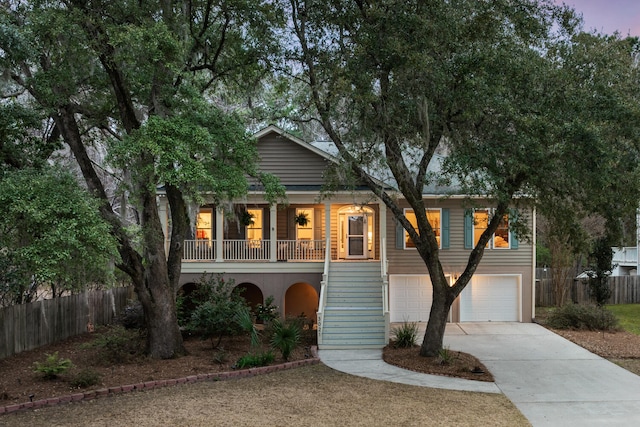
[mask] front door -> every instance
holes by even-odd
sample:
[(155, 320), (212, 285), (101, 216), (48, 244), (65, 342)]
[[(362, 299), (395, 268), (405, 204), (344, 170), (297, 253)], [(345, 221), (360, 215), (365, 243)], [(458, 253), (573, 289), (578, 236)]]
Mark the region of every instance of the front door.
[(346, 215), (346, 258), (351, 259), (362, 259), (367, 258), (367, 250), (368, 246), (367, 237), (367, 216), (363, 213), (350, 213)]

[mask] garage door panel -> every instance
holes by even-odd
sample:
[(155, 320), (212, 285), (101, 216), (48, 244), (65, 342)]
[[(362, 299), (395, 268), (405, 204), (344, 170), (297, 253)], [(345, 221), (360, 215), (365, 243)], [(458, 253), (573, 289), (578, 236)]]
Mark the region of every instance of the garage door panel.
[(432, 301), (432, 287), (428, 276), (415, 276), (391, 275), (389, 279), (390, 295), (390, 312), (391, 322), (418, 321), (427, 321), (428, 319)]
[(462, 292), (460, 298), (460, 321), (519, 321), (519, 306), (520, 302), (519, 293), (519, 276), (496, 276), (486, 275), (484, 276), (474, 276), (469, 284)]

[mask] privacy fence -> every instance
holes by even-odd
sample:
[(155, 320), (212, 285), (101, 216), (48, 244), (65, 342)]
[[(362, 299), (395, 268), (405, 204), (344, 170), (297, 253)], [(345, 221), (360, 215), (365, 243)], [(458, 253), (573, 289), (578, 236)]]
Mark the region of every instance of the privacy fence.
[(52, 343), (86, 332), (90, 324), (96, 326), (112, 323), (134, 295), (132, 286), (101, 291), (90, 291), (75, 295), (39, 301), (31, 303), (12, 306), (0, 309), (0, 359), (18, 353)]
[[(611, 296), (608, 302), (610, 304), (619, 304), (640, 303), (640, 276), (611, 276), (608, 280), (608, 285), (611, 290)], [(538, 271), (536, 277), (536, 306), (555, 306), (555, 296), (553, 290), (553, 283), (548, 272)], [(566, 302), (581, 303), (587, 303), (591, 301), (588, 286), (581, 280), (575, 278), (572, 282), (565, 299)]]

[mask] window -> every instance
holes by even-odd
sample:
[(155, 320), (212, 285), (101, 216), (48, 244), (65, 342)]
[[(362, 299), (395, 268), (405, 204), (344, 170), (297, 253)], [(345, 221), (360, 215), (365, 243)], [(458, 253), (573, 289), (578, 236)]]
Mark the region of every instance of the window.
[(251, 218), (251, 222), (247, 226), (247, 232), (246, 234), (247, 240), (255, 242), (259, 245), (259, 243), (263, 238), (263, 209), (247, 209), (247, 212)]
[(311, 208), (297, 208), (295, 212), (296, 234), (296, 240), (314, 240), (314, 231), (313, 226), (314, 222), (313, 209)]
[[(442, 227), (441, 224), (441, 209), (427, 209), (426, 212), (427, 218), (430, 224), (434, 231), (439, 247), (442, 247), (441, 238)], [(407, 220), (411, 223), (415, 230), (419, 233), (417, 223), (417, 219), (413, 209), (405, 209), (404, 213)], [(416, 248), (413, 242), (408, 234), (405, 229), (404, 234), (404, 248)]]
[[(487, 248), (502, 249), (509, 249), (510, 247), (509, 215), (505, 214), (491, 240), (487, 244)], [(478, 242), (482, 234), (487, 228), (492, 214), (492, 210), (486, 209), (479, 209), (474, 211), (473, 216), (473, 234), (474, 238), (473, 242), (475, 246)]]
[(196, 224), (196, 239), (201, 240), (212, 240), (212, 209), (202, 209), (197, 213)]

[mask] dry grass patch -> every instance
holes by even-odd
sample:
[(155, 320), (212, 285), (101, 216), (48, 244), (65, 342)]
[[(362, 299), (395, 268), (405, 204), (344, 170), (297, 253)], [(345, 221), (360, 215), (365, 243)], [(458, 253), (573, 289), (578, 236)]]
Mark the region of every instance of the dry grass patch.
[(316, 365), (251, 378), (229, 381), (200, 383), (116, 396), (111, 398), (7, 415), (0, 420), (8, 427), (29, 425), (102, 426), (155, 426), (159, 425), (220, 426), (290, 425), (301, 426), (361, 426), (384, 425), (421, 426), (526, 426), (530, 424), (504, 395), (442, 390), (392, 383), (357, 377), (337, 372), (323, 365)]

